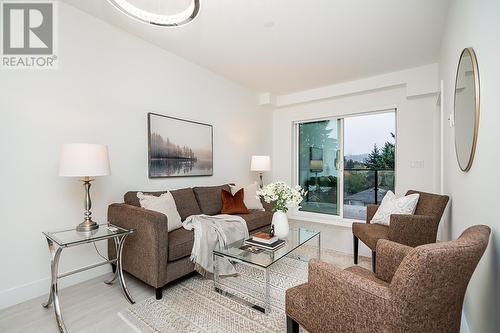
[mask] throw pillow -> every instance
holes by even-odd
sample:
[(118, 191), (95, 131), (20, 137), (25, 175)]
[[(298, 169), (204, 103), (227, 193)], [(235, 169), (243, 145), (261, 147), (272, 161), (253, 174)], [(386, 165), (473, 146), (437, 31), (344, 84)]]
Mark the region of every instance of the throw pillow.
[(161, 213), (167, 216), (167, 221), (168, 225), (167, 227), (169, 232), (176, 229), (180, 228), (182, 224), (181, 218), (177, 210), (175, 202), (171, 193), (167, 192), (158, 196), (151, 195), (147, 195), (141, 192), (136, 193), (142, 208), (143, 208)]
[(248, 214), (249, 212), (247, 208), (244, 203), (244, 189), (240, 189), (234, 196), (228, 191), (222, 190), (221, 194), (223, 207), (222, 208), (222, 214)]
[(260, 199), (257, 195), (258, 185), (257, 183), (253, 183), (245, 186), (237, 185), (231, 185), (231, 192), (234, 196), (240, 189), (244, 189), (244, 203), (247, 208), (251, 210), (264, 210), (262, 203)]
[(413, 194), (397, 198), (392, 191), (388, 191), (384, 197), (378, 209), (372, 218), (371, 223), (386, 225), (388, 226), (390, 223), (390, 216), (393, 214), (405, 214), (410, 215), (414, 214), (419, 198), (419, 194)]

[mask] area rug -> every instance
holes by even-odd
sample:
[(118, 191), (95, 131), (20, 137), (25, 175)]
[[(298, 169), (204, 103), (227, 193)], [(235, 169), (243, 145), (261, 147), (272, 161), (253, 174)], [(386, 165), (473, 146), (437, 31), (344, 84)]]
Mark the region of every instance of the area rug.
[[(213, 281), (199, 276), (195, 276), (165, 288), (162, 300), (157, 300), (151, 297), (131, 307), (123, 312), (119, 313), (120, 317), (137, 331), (145, 333), (156, 332), (166, 333), (209, 332), (231, 333), (236, 332), (257, 332), (261, 333), (286, 331), (284, 305), (285, 291), (289, 288), (307, 281), (307, 262), (298, 259), (308, 256), (318, 250), (312, 247), (302, 249), (303, 253), (290, 257), (283, 258), (272, 266), (269, 277), (270, 281), (270, 301), (271, 309), (265, 314), (255, 310), (239, 300), (222, 295), (215, 291)], [(262, 271), (243, 265), (236, 265), (238, 277), (228, 277), (223, 279), (225, 289), (252, 303), (260, 305), (264, 300), (262, 289), (265, 276)], [(322, 251), (322, 260), (329, 262), (341, 268), (352, 266), (352, 255), (326, 249)], [(360, 265), (370, 269), (369, 258), (360, 257)]]

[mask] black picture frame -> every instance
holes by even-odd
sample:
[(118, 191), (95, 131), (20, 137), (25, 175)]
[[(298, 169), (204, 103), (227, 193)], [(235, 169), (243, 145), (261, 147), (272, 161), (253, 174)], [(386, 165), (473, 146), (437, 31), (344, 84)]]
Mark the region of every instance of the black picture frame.
[[(149, 179), (162, 178), (187, 177), (198, 177), (213, 176), (213, 125), (179, 118), (151, 112), (147, 114), (148, 128), (148, 175)], [(199, 129), (209, 130), (209, 137), (200, 138), (201, 141), (210, 140), (209, 148), (209, 152), (205, 149), (199, 152), (204, 158), (196, 157), (196, 152), (182, 142), (182, 138), (177, 137), (171, 141), (167, 133), (160, 133), (152, 132), (155, 120), (160, 121), (161, 119), (171, 121), (173, 127), (178, 122), (177, 126), (193, 125), (193, 129), (191, 135), (196, 135), (197, 131), (196, 127), (199, 126), (198, 133), (203, 131)], [(176, 156), (172, 157), (168, 156), (171, 150)], [(171, 147), (166, 153), (164, 147)], [(190, 135), (188, 131), (185, 135)]]

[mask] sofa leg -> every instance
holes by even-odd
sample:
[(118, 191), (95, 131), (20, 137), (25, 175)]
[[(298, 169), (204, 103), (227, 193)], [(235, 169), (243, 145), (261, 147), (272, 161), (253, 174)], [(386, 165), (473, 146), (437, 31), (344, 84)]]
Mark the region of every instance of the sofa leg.
[(113, 274), (114, 273), (116, 273), (116, 265), (112, 263), (111, 266)]
[(155, 288), (156, 299), (159, 300), (163, 299), (162, 298), (163, 292), (163, 287), (158, 287), (160, 288)]
[(358, 265), (358, 255), (359, 239), (354, 235), (353, 234), (353, 238), (354, 256), (354, 264)]
[(287, 333), (299, 333), (299, 324), (294, 320), (291, 317), (287, 316), (286, 315), (287, 327)]
[(376, 252), (374, 251), (372, 251), (372, 270), (375, 274), (376, 270)]

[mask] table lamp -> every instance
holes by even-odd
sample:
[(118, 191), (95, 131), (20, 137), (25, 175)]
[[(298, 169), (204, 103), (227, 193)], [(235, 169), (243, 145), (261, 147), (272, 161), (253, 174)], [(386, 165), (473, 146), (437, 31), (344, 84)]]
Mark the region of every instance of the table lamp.
[(323, 170), (323, 160), (310, 160), (310, 171), (315, 173), (322, 172)]
[(86, 232), (98, 229), (98, 224), (92, 220), (90, 190), (91, 183), (94, 179), (91, 177), (106, 176), (110, 174), (110, 166), (109, 162), (108, 149), (106, 145), (94, 144), (63, 144), (61, 151), (59, 170), (59, 176), (68, 177), (81, 177), (85, 190), (84, 209), (85, 207), (84, 217), (84, 221), (77, 226), (76, 230), (80, 232)]
[(263, 172), (268, 171), (270, 171), (271, 167), (271, 165), (270, 156), (254, 155), (251, 159), (251, 171), (254, 171), (259, 172), (260, 182), (260, 188), (264, 187), (263, 186)]

